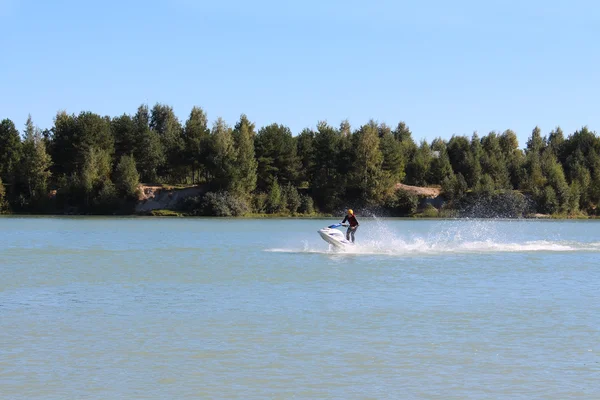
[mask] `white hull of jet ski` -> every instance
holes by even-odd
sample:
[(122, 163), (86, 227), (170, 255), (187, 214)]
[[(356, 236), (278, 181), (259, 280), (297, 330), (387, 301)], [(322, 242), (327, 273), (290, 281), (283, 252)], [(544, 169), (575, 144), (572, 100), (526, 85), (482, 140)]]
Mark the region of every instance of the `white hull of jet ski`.
[(344, 249), (355, 244), (347, 240), (343, 232), (335, 228), (343, 225), (337, 224), (323, 228), (318, 231), (319, 235), (328, 243), (338, 249)]

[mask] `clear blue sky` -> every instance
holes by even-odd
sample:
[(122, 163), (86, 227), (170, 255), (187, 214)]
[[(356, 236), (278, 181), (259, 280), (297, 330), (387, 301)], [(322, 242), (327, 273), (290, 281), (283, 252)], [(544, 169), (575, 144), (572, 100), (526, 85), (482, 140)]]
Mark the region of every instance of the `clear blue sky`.
[(203, 107), (212, 121), (221, 116), (232, 125), (243, 112), (260, 127), (275, 121), (289, 126), (295, 134), (323, 119), (336, 126), (347, 117), (354, 129), (372, 118), (394, 127), (401, 119), (407, 122), (417, 140), (477, 132), (516, 130), (521, 147), (536, 124), (546, 134), (559, 124), (567, 134), (585, 125), (600, 132), (600, 5), (594, 1), (438, 1), (336, 0), (270, 1), (196, 0), (148, 1), (0, 0), (0, 118), (10, 117), (21, 130), (29, 112), (40, 127), (50, 127), (58, 109), (73, 113), (87, 110), (111, 116), (134, 112), (139, 104), (160, 102), (172, 105), (183, 123), (194, 104)]

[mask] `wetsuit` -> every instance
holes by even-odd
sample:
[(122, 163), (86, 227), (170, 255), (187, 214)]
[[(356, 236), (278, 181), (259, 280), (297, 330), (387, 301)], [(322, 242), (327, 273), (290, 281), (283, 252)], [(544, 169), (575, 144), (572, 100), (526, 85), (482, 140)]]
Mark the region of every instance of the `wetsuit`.
[(347, 214), (342, 222), (343, 225), (347, 221), (349, 224), (349, 226), (346, 233), (346, 237), (349, 242), (351, 239), (353, 244), (355, 241), (355, 233), (359, 225), (357, 221), (355, 216), (353, 214), (349, 216)]

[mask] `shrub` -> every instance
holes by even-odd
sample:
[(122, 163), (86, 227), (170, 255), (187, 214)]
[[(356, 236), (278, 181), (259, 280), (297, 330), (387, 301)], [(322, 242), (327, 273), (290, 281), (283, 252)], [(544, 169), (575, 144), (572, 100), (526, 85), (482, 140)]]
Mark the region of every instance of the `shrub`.
[(240, 216), (248, 213), (249, 209), (247, 202), (242, 198), (225, 191), (218, 192), (209, 192), (201, 197), (190, 197), (185, 199), (181, 206), (182, 210), (192, 215), (203, 216), (210, 216), (227, 217)]
[(187, 197), (182, 200), (178, 208), (182, 211), (190, 215), (196, 215), (194, 216), (200, 215), (202, 200), (202, 196), (190, 196), (192, 197)]
[(492, 193), (487, 192), (473, 193), (464, 197), (456, 206), (459, 216), (463, 217), (478, 218), (519, 218), (531, 212), (532, 202), (520, 192), (509, 190)]
[(282, 207), (282, 195), (280, 187), (276, 179), (272, 183), (269, 193), (267, 203), (267, 212), (271, 213), (275, 213), (281, 211)]
[(114, 179), (116, 186), (120, 196), (132, 198), (136, 196), (138, 191), (139, 177), (133, 156), (128, 156), (124, 155), (121, 158), (115, 170)]
[(302, 195), (300, 199), (301, 201), (300, 200), (299, 212), (300, 212), (304, 214), (314, 214), (315, 210), (314, 207), (314, 203), (313, 198), (307, 195)]
[(440, 216), (439, 210), (432, 205), (431, 204), (427, 204), (424, 209), (420, 216), (424, 217), (435, 218)]
[(171, 217), (179, 217), (182, 215), (176, 211), (161, 209), (158, 210), (154, 210), (150, 211), (150, 215), (154, 216)]
[(289, 182), (283, 189), (282, 202), (283, 204), (291, 214), (295, 214), (298, 210), (300, 206), (301, 202), (301, 198), (296, 188)]
[(2, 182), (1, 177), (0, 179), (0, 214), (1, 214), (8, 211), (8, 208), (6, 198), (6, 193), (5, 188)]
[(115, 186), (110, 180), (106, 180), (108, 181), (103, 182), (99, 190), (97, 195), (94, 197), (93, 202), (92, 211), (95, 213), (105, 214), (106, 213), (111, 213), (117, 210), (119, 202), (118, 197), (117, 191)]
[(538, 204), (538, 210), (542, 213), (549, 214), (553, 214), (559, 211), (559, 201), (556, 194), (555, 190), (550, 186), (546, 186), (541, 192), (541, 193), (537, 200)]
[(395, 216), (405, 216), (414, 214), (416, 212), (419, 202), (419, 200), (417, 196), (402, 189), (398, 189), (386, 202), (386, 208)]
[(465, 194), (468, 188), (467, 182), (461, 173), (456, 174), (458, 175), (453, 175), (450, 177), (446, 177), (442, 182), (442, 192), (446, 198), (450, 201), (457, 201), (461, 199)]
[(253, 212), (260, 214), (266, 213), (267, 207), (268, 195), (265, 193), (261, 192), (255, 194), (252, 199), (252, 206)]

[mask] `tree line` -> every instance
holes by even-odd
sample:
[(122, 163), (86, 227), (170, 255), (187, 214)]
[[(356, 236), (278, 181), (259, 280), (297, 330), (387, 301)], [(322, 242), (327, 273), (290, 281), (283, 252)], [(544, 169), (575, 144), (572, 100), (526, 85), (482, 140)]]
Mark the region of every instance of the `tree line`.
[(445, 200), (444, 210), (484, 215), (520, 215), (533, 212), (548, 214), (597, 214), (600, 201), (600, 138), (585, 127), (567, 136), (558, 127), (547, 135), (534, 128), (523, 150), (513, 131), (491, 132), (483, 137), (454, 135), (448, 140), (414, 141), (409, 127), (402, 121), (395, 128), (372, 120), (354, 129), (344, 120), (338, 127), (322, 122), (293, 136), (289, 127), (276, 123), (258, 128), (243, 114), (232, 128), (221, 117), (211, 124), (202, 108), (194, 107), (182, 124), (169, 105), (157, 104), (150, 108), (142, 104), (133, 115), (103, 116), (88, 111), (77, 114), (57, 113), (52, 128), (41, 130), (28, 118), (21, 132), (9, 118), (0, 121), (0, 211), (43, 213), (131, 213), (138, 197), (139, 183), (201, 185), (205, 188), (204, 195), (184, 200), (181, 209), (193, 215), (237, 215), (249, 213), (284, 213), (289, 214), (337, 211), (345, 207), (380, 209), (395, 215), (410, 215), (417, 211), (418, 198), (395, 187), (398, 182), (418, 186), (440, 186)]

